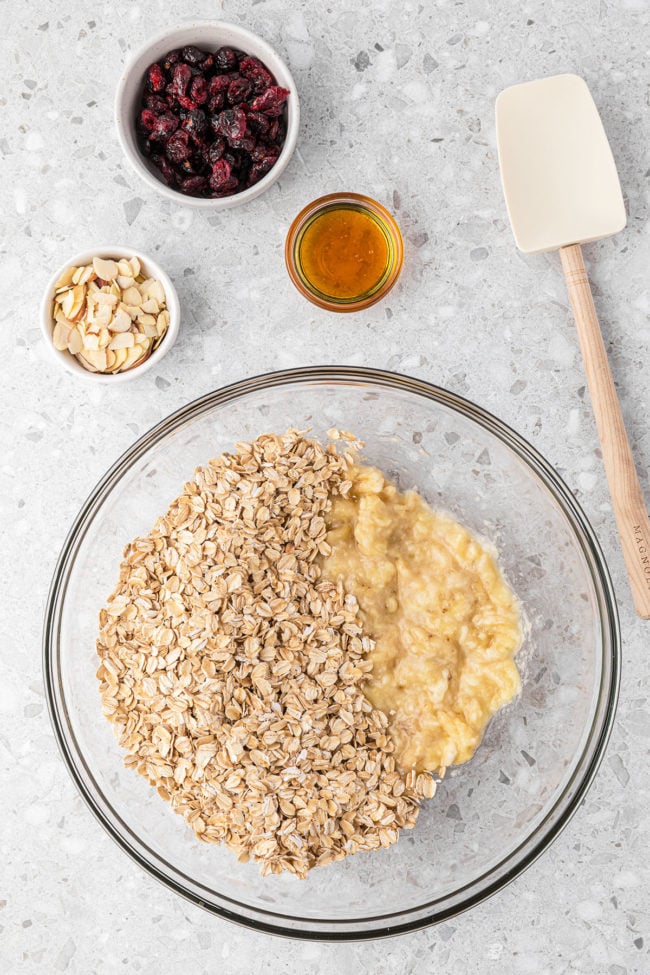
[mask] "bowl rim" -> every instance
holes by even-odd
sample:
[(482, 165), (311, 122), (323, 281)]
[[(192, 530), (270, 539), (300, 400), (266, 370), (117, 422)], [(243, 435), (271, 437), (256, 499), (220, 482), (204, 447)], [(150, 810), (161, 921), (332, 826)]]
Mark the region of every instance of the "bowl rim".
[[(125, 157), (134, 172), (152, 189), (177, 204), (210, 211), (226, 210), (251, 201), (263, 193), (280, 178), (286, 169), (296, 148), (300, 122), (300, 107), (298, 90), (290, 70), (283, 57), (263, 38), (237, 23), (221, 20), (189, 20), (160, 31), (131, 53), (124, 66), (116, 88), (114, 102), (114, 117), (119, 142)], [(206, 30), (225, 30), (234, 33), (244, 45), (248, 42), (256, 46), (261, 60), (265, 57), (280, 66), (285, 75), (284, 86), (289, 88), (290, 96), (287, 106), (287, 130), (284, 143), (277, 161), (270, 171), (256, 184), (238, 193), (218, 199), (194, 197), (182, 193), (168, 186), (154, 175), (146, 166), (140, 153), (129, 145), (126, 136), (126, 130), (134, 128), (134, 123), (125, 118), (123, 106), (127, 91), (135, 81), (134, 70), (139, 60), (164, 41), (169, 40), (173, 47), (173, 39), (181, 32)], [(275, 77), (277, 70), (271, 70)]]
[[(511, 427), (471, 401), (430, 382), (383, 370), (351, 366), (312, 366), (261, 374), (229, 385), (195, 399), (168, 416), (135, 441), (108, 470), (84, 502), (66, 538), (54, 571), (45, 611), (42, 648), (45, 691), (49, 715), (61, 755), (84, 801), (111, 838), (150, 875), (182, 897), (218, 916), (258, 931), (301, 940), (346, 942), (369, 940), (407, 933), (445, 921), (477, 905), (516, 879), (546, 850), (572, 818), (600, 766), (614, 722), (620, 682), (621, 649), (619, 620), (614, 592), (607, 564), (593, 529), (570, 489), (544, 457)], [(598, 602), (602, 651), (600, 682), (591, 725), (574, 768), (553, 805), (531, 833), (501, 860), (458, 890), (405, 910), (360, 919), (301, 918), (241, 903), (224, 894), (218, 894), (218, 904), (201, 895), (208, 890), (167, 863), (125, 824), (96, 787), (93, 792), (81, 771), (95, 784), (71, 729), (64, 726), (67, 709), (62, 689), (57, 650), (67, 580), (78, 549), (98, 507), (131, 464), (162, 437), (170, 435), (207, 409), (259, 390), (289, 383), (321, 385), (350, 383), (362, 386), (371, 384), (411, 392), (437, 402), (478, 423), (516, 453), (549, 490), (567, 518), (575, 534), (592, 577)], [(453, 902), (437, 911), (434, 906), (441, 901)], [(192, 889), (182, 884), (173, 874), (192, 883)]]
[[(57, 271), (52, 274), (44, 290), (40, 305), (40, 328), (51, 359), (68, 372), (84, 380), (108, 386), (133, 380), (159, 363), (175, 344), (180, 328), (180, 304), (177, 291), (170, 276), (156, 260), (143, 250), (123, 245), (106, 245), (102, 244), (77, 253), (59, 266)], [(168, 329), (161, 343), (142, 364), (121, 373), (94, 373), (87, 370), (67, 351), (59, 351), (53, 346), (51, 309), (55, 285), (60, 276), (68, 267), (89, 264), (94, 257), (119, 259), (116, 255), (129, 258), (137, 255), (147, 270), (163, 284), (169, 316)]]

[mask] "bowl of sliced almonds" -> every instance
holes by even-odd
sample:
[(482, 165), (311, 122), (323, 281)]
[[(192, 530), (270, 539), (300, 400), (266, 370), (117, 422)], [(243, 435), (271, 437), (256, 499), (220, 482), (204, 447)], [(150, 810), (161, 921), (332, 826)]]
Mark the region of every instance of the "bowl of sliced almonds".
[(97, 382), (112, 383), (131, 379), (151, 368), (170, 350), (178, 335), (180, 315), (178, 296), (170, 278), (156, 262), (146, 255), (123, 246), (108, 246), (87, 251), (73, 258), (50, 279), (42, 303), (41, 325), (47, 345), (54, 358), (69, 371)]

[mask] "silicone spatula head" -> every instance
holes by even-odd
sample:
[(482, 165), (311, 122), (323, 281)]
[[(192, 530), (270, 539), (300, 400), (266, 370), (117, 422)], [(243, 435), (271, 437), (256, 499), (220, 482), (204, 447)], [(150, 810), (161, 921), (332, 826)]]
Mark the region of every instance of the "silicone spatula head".
[(496, 101), (496, 125), (499, 157), (504, 194), (517, 246), (525, 253), (545, 252), (568, 245), (596, 240), (619, 232), (626, 224), (625, 208), (615, 164), (601, 120), (586, 83), (576, 75), (564, 74), (510, 87), (501, 92)]

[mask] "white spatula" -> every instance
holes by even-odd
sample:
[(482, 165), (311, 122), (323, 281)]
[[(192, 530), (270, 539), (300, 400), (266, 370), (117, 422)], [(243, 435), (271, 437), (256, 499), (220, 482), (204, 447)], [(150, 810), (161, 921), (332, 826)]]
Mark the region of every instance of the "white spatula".
[(624, 228), (626, 221), (624, 205), (613, 157), (598, 112), (585, 82), (576, 75), (566, 74), (509, 87), (499, 94), (496, 105), (497, 140), (503, 188), (517, 247), (527, 254), (559, 249), (578, 332), (613, 505), (636, 610), (643, 619), (650, 619), (650, 525), (598, 322), (581, 251), (581, 244), (615, 234)]

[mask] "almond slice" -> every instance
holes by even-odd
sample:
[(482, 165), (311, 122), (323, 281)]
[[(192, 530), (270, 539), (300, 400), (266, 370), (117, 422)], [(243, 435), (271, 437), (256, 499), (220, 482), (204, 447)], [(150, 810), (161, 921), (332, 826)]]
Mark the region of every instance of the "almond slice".
[(93, 258), (93, 267), (97, 276), (105, 281), (110, 282), (116, 278), (118, 273), (118, 267), (116, 262), (112, 260), (107, 260), (97, 257)]
[(94, 372), (98, 372), (98, 370), (93, 366), (91, 364), (82, 354), (78, 354), (77, 359), (80, 363), (87, 371)]
[(58, 351), (64, 351), (68, 349), (68, 340), (72, 329), (67, 325), (65, 321), (58, 321), (55, 326), (52, 334), (52, 338), (54, 346)]
[(58, 290), (62, 288), (67, 287), (72, 284), (74, 275), (78, 269), (74, 265), (65, 269), (55, 284), (55, 290)]
[(99, 305), (107, 305), (110, 307), (114, 307), (118, 302), (118, 296), (112, 293), (107, 293), (100, 291), (93, 295), (93, 300)]
[(130, 315), (120, 306), (115, 312), (109, 324), (111, 331), (118, 333), (126, 332), (130, 329), (132, 322)]
[(84, 351), (97, 351), (99, 348), (99, 334), (93, 334), (87, 333), (83, 338), (83, 345)]
[(117, 278), (117, 283), (122, 291), (126, 290), (128, 288), (135, 286), (135, 280), (132, 276), (119, 274)]
[(139, 260), (137, 256), (133, 256), (128, 262), (130, 266), (133, 277), (138, 277), (141, 272), (141, 265)]
[(128, 349), (119, 349), (112, 352), (115, 358), (115, 362), (111, 370), (115, 372), (119, 371), (126, 360), (128, 353)]
[(138, 323), (142, 325), (148, 324), (149, 325), (156, 325), (157, 323), (155, 315), (139, 313), (137, 317)]
[(82, 351), (83, 345), (82, 332), (77, 328), (73, 328), (70, 332), (68, 339), (68, 350), (71, 354), (76, 355)]
[(125, 349), (133, 347), (135, 344), (135, 338), (133, 333), (129, 332), (122, 332), (114, 335), (110, 340), (109, 347), (112, 350)]
[(133, 286), (124, 290), (122, 297), (122, 301), (126, 304), (136, 306), (139, 308), (142, 305), (143, 299), (141, 294), (137, 287)]
[(107, 365), (106, 350), (104, 349), (100, 349), (95, 351), (91, 350), (84, 350), (83, 355), (86, 360), (98, 371), (102, 372), (106, 370)]

